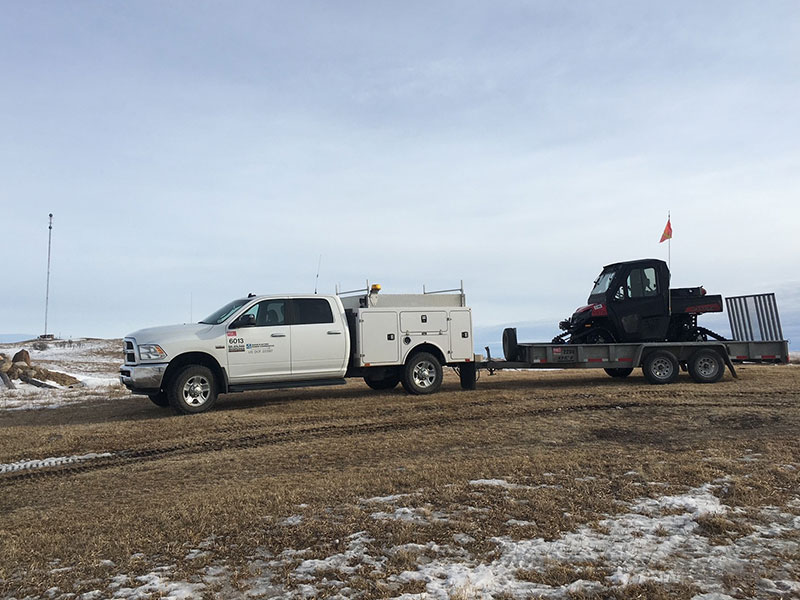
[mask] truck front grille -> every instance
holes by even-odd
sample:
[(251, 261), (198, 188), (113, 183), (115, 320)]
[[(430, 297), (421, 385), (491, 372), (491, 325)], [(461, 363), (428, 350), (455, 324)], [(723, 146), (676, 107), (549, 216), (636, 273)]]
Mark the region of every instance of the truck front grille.
[(124, 361), (126, 365), (133, 365), (137, 364), (137, 348), (136, 344), (135, 339), (131, 338), (125, 338), (123, 341), (123, 347)]

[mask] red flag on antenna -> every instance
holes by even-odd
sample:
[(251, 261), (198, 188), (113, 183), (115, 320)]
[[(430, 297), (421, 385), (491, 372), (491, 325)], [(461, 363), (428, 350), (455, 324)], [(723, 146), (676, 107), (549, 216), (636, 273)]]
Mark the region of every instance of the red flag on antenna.
[(659, 243), (661, 243), (672, 238), (672, 234), (673, 234), (671, 225), (671, 221), (668, 217), (668, 221), (662, 235)]

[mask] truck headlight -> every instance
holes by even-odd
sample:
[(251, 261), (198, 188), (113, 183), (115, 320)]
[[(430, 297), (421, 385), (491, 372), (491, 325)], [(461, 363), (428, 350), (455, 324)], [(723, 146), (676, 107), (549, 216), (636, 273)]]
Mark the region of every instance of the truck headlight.
[(155, 344), (144, 344), (139, 346), (139, 355), (141, 360), (157, 360), (165, 358), (167, 355), (159, 345)]

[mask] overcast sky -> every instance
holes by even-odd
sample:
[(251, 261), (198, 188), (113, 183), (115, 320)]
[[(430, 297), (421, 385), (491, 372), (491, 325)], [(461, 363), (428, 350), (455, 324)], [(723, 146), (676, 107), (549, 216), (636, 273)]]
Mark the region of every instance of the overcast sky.
[(557, 322), (585, 302), (593, 279), (607, 262), (646, 257), (667, 258), (667, 244), (657, 243), (671, 210), (673, 285), (699, 285), (722, 295), (775, 291), (786, 322), (800, 315), (798, 255), (800, 248), (800, 2), (765, 2), (489, 2), (192, 2), (5, 2), (0, 13), (0, 199), (0, 248), (4, 263), (0, 299), (0, 332), (42, 333), (44, 326), (48, 212), (54, 219), (49, 331), (66, 336), (119, 337), (143, 326), (198, 320), (228, 300), (249, 293), (312, 291), (321, 254), (320, 291), (357, 287), (368, 278), (393, 293), (456, 286), (463, 279), (477, 326), (526, 321)]

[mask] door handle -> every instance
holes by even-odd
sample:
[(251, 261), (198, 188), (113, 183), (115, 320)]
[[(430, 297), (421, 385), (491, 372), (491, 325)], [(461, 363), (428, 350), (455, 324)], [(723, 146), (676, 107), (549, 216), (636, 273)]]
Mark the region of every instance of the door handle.
[(329, 335), (341, 335), (342, 332), (338, 330), (330, 330), (326, 333)]
[(286, 337), (286, 334), (282, 333), (275, 333), (271, 334), (271, 337)]

